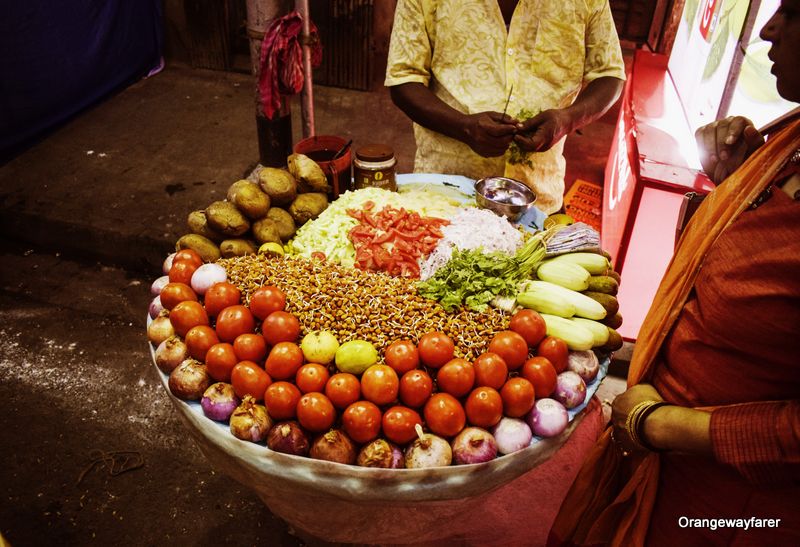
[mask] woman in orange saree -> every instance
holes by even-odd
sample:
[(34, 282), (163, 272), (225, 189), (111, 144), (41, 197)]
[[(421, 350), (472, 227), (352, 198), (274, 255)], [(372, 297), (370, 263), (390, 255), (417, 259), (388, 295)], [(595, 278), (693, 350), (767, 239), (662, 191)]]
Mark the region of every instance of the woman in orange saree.
[[(757, 150), (706, 198), (686, 229), (638, 337), (628, 379), (629, 389), (613, 402), (612, 423), (593, 449), (564, 501), (550, 534), (550, 545), (800, 545), (800, 257), (800, 120), (792, 121)], [(781, 96), (800, 102), (800, 0), (785, 0), (761, 33), (772, 45), (770, 56)], [(713, 175), (725, 173), (755, 147), (752, 129), (725, 122), (706, 132), (715, 146), (704, 166)]]

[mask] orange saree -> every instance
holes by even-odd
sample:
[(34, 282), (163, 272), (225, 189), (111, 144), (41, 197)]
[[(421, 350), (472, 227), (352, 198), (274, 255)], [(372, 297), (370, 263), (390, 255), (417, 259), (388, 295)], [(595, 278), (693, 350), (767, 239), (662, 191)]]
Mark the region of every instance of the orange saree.
[[(628, 386), (651, 380), (660, 352), (693, 289), (702, 265), (712, 246), (727, 227), (749, 207), (773, 181), (785, 161), (797, 148), (800, 141), (800, 121), (795, 121), (775, 135), (732, 175), (706, 198), (687, 227), (640, 331), (628, 377)], [(644, 545), (658, 490), (660, 465), (658, 453), (635, 453), (624, 459), (611, 439), (609, 426), (593, 448), (567, 495), (551, 530), (548, 545)]]

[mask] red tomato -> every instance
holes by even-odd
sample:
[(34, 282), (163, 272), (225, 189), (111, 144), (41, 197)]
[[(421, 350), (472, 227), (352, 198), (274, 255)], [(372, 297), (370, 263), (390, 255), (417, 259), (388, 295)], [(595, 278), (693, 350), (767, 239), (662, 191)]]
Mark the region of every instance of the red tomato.
[(376, 364), (371, 366), (365, 370), (361, 377), (361, 389), (363, 398), (378, 405), (385, 405), (395, 401), (397, 397), (399, 389), (399, 381), (396, 371), (387, 365)]
[(433, 382), (431, 376), (425, 371), (420, 369), (416, 369), (407, 372), (400, 378), (399, 393), (400, 399), (406, 406), (417, 408), (422, 407), (430, 398), (433, 391)]
[(439, 390), (450, 394), (457, 398), (465, 395), (471, 391), (475, 383), (475, 371), (471, 363), (465, 359), (457, 358), (449, 361), (439, 369), (436, 375), (436, 380)]
[(500, 390), (508, 378), (508, 368), (503, 358), (495, 353), (487, 352), (478, 356), (473, 363), (475, 374), (475, 386), (485, 386)]
[(466, 421), (466, 417), (464, 409), (460, 402), (456, 398), (449, 394), (445, 393), (436, 393), (429, 399), (424, 408), (424, 416), (429, 429), (435, 434), (445, 437), (451, 437), (456, 435), (464, 428)]
[(325, 393), (329, 398), (336, 408), (344, 409), (359, 400), (361, 396), (360, 380), (352, 374), (348, 373), (336, 373), (330, 377), (325, 386)]
[(448, 335), (442, 332), (434, 331), (426, 334), (421, 337), (418, 345), (418, 350), (421, 361), (427, 366), (438, 369), (453, 358), (454, 354), (454, 343)]
[(263, 395), (264, 402), (269, 415), (275, 420), (286, 420), (294, 418), (297, 412), (297, 407), (302, 395), (299, 389), (294, 384), (284, 381), (278, 381), (269, 385)]
[(303, 355), (302, 351), (298, 345), (291, 342), (278, 342), (270, 351), (265, 363), (265, 370), (274, 378), (280, 380), (285, 380), (294, 379), (298, 371), (303, 364)]
[(515, 370), (520, 368), (528, 357), (528, 345), (524, 338), (516, 332), (510, 331), (500, 331), (492, 339), (488, 347), (488, 351), (498, 354), (505, 362), (509, 370)]
[(203, 264), (204, 262), (200, 254), (196, 251), (192, 249), (181, 249), (174, 254), (173, 260), (173, 264), (178, 261), (186, 261), (190, 262), (195, 263), (197, 267)]
[(367, 401), (357, 401), (347, 407), (342, 415), (342, 425), (345, 432), (354, 442), (361, 444), (366, 443), (378, 437), (381, 429), (382, 421), (382, 415), (380, 409), (374, 403)]
[(519, 377), (515, 377), (509, 379), (499, 392), (503, 401), (503, 411), (506, 416), (514, 418), (520, 418), (530, 411), (533, 407), (535, 400), (535, 390), (533, 384), (525, 378)]
[(231, 374), (231, 383), (237, 396), (241, 398), (245, 395), (250, 395), (258, 401), (264, 400), (265, 391), (272, 382), (271, 377), (262, 368), (252, 361), (241, 361), (233, 367)]
[(233, 346), (228, 343), (218, 343), (211, 346), (208, 350), (205, 356), (205, 362), (208, 374), (216, 381), (227, 382), (231, 382), (231, 374), (232, 370), (239, 361), (235, 354)]
[(420, 362), (419, 353), (412, 341), (408, 340), (396, 340), (385, 351), (384, 357), (386, 364), (392, 368), (400, 375), (417, 368)]
[(185, 337), (185, 342), (190, 356), (198, 360), (205, 362), (207, 352), (211, 347), (220, 342), (214, 329), (207, 325), (200, 325), (192, 328), (188, 331)]
[(470, 424), (477, 427), (488, 428), (497, 424), (501, 419), (503, 415), (503, 402), (500, 393), (494, 388), (483, 386), (473, 390), (467, 398), (465, 405), (466, 416)]
[(536, 356), (527, 360), (520, 371), (521, 375), (533, 384), (535, 392), (535, 396), (537, 399), (549, 397), (555, 390), (557, 382), (557, 373), (551, 362), (547, 358), (540, 356)]
[(323, 393), (330, 376), (328, 369), (323, 365), (312, 363), (308, 363), (300, 367), (296, 373), (295, 382), (302, 393), (317, 392)]
[(164, 286), (160, 294), (161, 303), (165, 309), (170, 310), (183, 301), (197, 301), (198, 299), (196, 294), (187, 283), (175, 283), (171, 282)]
[(301, 396), (297, 404), (296, 410), (297, 418), (301, 426), (311, 432), (320, 432), (328, 430), (333, 424), (336, 418), (336, 412), (334, 407), (330, 400), (323, 394), (318, 392), (312, 392)]
[(548, 336), (541, 341), (537, 348), (536, 354), (549, 360), (558, 374), (567, 370), (568, 362), (568, 354), (569, 350), (567, 344), (559, 338), (552, 336)]
[(239, 335), (253, 332), (255, 328), (255, 320), (251, 312), (246, 306), (240, 305), (234, 305), (223, 309), (219, 314), (216, 321), (216, 331), (221, 341), (228, 342), (233, 342)]
[(170, 312), (169, 319), (175, 331), (179, 336), (184, 337), (191, 328), (196, 326), (209, 324), (209, 319), (202, 304), (196, 301), (189, 300), (178, 303)]
[(509, 329), (521, 335), (525, 340), (529, 347), (536, 347), (546, 335), (546, 325), (543, 318), (537, 311), (529, 309), (523, 309), (514, 314), (510, 320)]
[(190, 283), (192, 276), (199, 266), (191, 261), (175, 261), (174, 259), (168, 275), (170, 282), (178, 282), (190, 285)]
[(275, 345), (281, 342), (293, 342), (298, 339), (300, 332), (300, 324), (298, 319), (290, 313), (283, 311), (275, 311), (268, 316), (263, 322), (262, 327), (262, 332), (265, 338), (270, 345)]
[(267, 353), (267, 345), (262, 335), (254, 333), (246, 333), (238, 335), (234, 340), (233, 343), (234, 350), (239, 360), (247, 360), (261, 363), (264, 359)]
[(234, 285), (228, 282), (218, 282), (211, 286), (206, 292), (204, 296), (204, 303), (206, 310), (210, 317), (215, 317), (225, 308), (236, 305), (240, 303), (241, 293), (239, 289)]
[(254, 291), (250, 296), (249, 305), (251, 311), (258, 319), (263, 320), (275, 311), (284, 311), (286, 303), (286, 296), (281, 290), (274, 286), (262, 286)]
[(403, 445), (418, 437), (417, 436), (415, 425), (422, 425), (422, 419), (417, 412), (409, 408), (402, 406), (393, 406), (386, 411), (383, 415), (382, 422), (382, 429), (384, 436), (389, 440), (399, 445)]

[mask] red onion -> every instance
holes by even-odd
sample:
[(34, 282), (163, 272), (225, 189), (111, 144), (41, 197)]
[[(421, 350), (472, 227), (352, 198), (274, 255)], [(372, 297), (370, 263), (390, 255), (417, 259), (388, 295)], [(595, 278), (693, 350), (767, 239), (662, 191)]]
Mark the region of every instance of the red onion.
[(492, 431), (498, 448), (498, 452), (502, 454), (509, 454), (525, 448), (529, 446), (532, 440), (532, 432), (527, 423), (520, 419), (516, 418), (503, 417), (494, 427)]
[(147, 333), (149, 341), (154, 345), (157, 346), (171, 336), (175, 335), (174, 329), (168, 317), (168, 314), (165, 309), (158, 317), (153, 319), (147, 328)]
[(405, 464), (407, 468), (424, 468), (445, 466), (449, 466), (452, 461), (452, 450), (449, 443), (443, 438), (430, 433), (424, 434), (420, 425), (416, 424), (418, 438), (408, 445), (405, 452)]
[(552, 397), (564, 405), (567, 409), (571, 409), (583, 403), (586, 397), (586, 385), (583, 379), (575, 372), (568, 370), (559, 374), (557, 378), (557, 387)]
[(245, 395), (241, 403), (234, 411), (230, 418), (230, 430), (233, 435), (240, 439), (252, 442), (260, 442), (266, 439), (269, 432), (273, 424), (272, 420), (268, 414), (265, 406), (257, 404), (255, 398), (250, 395)]
[(475, 427), (467, 427), (460, 432), (453, 440), (451, 445), (453, 454), (453, 461), (457, 464), (471, 464), (487, 462), (493, 459), (497, 456), (498, 449), (497, 444), (493, 436), (487, 431), (481, 428)]
[(206, 417), (216, 421), (227, 422), (240, 403), (239, 399), (236, 395), (232, 385), (224, 382), (218, 382), (213, 384), (205, 391), (201, 400), (201, 406)]
[(336, 429), (333, 429), (320, 436), (312, 443), (309, 454), (311, 458), (316, 459), (351, 465), (355, 464), (356, 460), (356, 448), (353, 442), (343, 431)]
[(161, 291), (165, 285), (169, 283), (169, 275), (163, 275), (155, 280), (151, 285), (150, 289), (151, 295), (156, 296), (160, 295)]
[(267, 437), (267, 446), (274, 451), (301, 456), (306, 456), (309, 450), (309, 442), (307, 436), (296, 421), (288, 421), (275, 424), (270, 430)]
[(595, 379), (599, 371), (599, 361), (595, 353), (589, 349), (585, 351), (570, 351), (568, 357), (568, 370), (575, 372), (588, 384)]
[(168, 275), (172, 265), (174, 257), (175, 257), (176, 253), (172, 253), (167, 256), (162, 265), (162, 272), (164, 275)]
[(207, 263), (198, 267), (192, 275), (190, 283), (193, 290), (199, 295), (204, 295), (207, 290), (215, 283), (227, 281), (227, 274), (225, 268), (215, 263)]
[(164, 309), (164, 308), (159, 295), (154, 297), (149, 306), (149, 315), (151, 319), (155, 319)]
[(405, 464), (403, 452), (398, 446), (384, 439), (376, 439), (361, 448), (358, 454), (357, 461), (357, 465), (365, 467), (380, 468), (404, 468)]
[(155, 361), (159, 369), (166, 374), (170, 374), (179, 364), (189, 357), (187, 345), (177, 336), (172, 336), (160, 343), (155, 351)]
[(559, 402), (550, 398), (543, 398), (536, 401), (534, 406), (525, 419), (535, 435), (542, 437), (554, 437), (559, 435), (566, 429), (569, 419), (566, 408)]
[(169, 388), (172, 394), (182, 400), (200, 400), (210, 383), (210, 377), (207, 372), (205, 365), (199, 361), (189, 358), (180, 363), (170, 374), (168, 382)]

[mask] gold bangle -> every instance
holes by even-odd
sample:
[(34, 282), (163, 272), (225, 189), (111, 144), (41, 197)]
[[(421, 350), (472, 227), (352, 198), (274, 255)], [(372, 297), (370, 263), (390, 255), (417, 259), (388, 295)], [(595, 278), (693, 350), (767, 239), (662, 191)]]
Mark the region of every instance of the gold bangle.
[(626, 432), (633, 443), (639, 448), (655, 452), (660, 451), (644, 439), (642, 428), (645, 420), (656, 409), (670, 404), (664, 401), (655, 401), (649, 400), (640, 402), (633, 407), (626, 418)]

